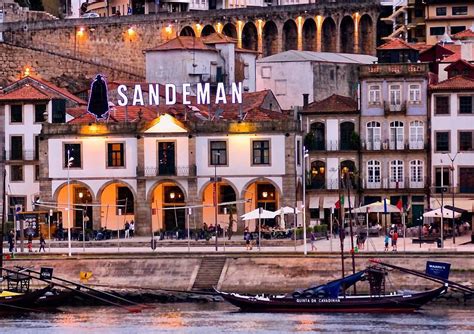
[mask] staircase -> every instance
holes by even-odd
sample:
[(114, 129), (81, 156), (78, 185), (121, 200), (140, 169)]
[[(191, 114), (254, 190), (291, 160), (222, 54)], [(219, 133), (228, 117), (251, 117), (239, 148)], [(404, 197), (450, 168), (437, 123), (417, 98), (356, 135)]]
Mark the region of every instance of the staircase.
[(204, 257), (201, 261), (200, 267), (192, 288), (193, 291), (212, 291), (213, 287), (217, 287), (220, 277), (226, 261), (226, 257)]

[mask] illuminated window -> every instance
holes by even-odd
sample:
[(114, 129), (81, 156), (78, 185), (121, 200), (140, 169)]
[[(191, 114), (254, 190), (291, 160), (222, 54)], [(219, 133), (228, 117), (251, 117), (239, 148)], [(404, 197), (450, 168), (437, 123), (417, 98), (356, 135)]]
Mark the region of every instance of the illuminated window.
[(108, 167), (124, 167), (124, 144), (122, 143), (109, 143), (107, 144), (108, 152)]
[(253, 164), (256, 165), (265, 165), (270, 163), (270, 144), (268, 140), (263, 140), (259, 141), (253, 141), (252, 146), (253, 144)]

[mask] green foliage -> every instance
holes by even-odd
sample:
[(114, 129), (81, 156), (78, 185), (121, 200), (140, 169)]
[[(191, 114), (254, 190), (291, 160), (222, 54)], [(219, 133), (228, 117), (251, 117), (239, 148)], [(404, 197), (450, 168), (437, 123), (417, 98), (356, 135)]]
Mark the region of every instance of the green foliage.
[(361, 140), (359, 134), (357, 132), (353, 132), (351, 136), (351, 145), (353, 149), (358, 150), (360, 149), (361, 145)]

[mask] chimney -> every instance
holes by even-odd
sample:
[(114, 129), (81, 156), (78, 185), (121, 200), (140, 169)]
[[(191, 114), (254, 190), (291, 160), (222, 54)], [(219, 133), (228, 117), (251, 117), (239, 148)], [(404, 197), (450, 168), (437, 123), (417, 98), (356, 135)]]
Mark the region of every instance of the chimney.
[(303, 106), (304, 108), (308, 106), (309, 98), (309, 94), (306, 93), (301, 95), (303, 95)]

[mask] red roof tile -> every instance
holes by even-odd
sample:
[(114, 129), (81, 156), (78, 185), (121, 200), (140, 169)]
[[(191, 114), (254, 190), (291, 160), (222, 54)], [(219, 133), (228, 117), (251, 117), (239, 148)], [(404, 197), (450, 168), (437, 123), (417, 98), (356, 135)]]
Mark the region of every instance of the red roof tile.
[(202, 37), (202, 39), (203, 43), (207, 44), (211, 44), (230, 43), (237, 44), (237, 39), (235, 39), (226, 35), (221, 33), (216, 32), (206, 36)]
[(417, 49), (405, 41), (401, 39), (397, 38), (393, 38), (386, 43), (378, 47), (377, 50), (390, 50), (409, 49)]
[(461, 76), (456, 76), (449, 79), (443, 81), (437, 84), (431, 85), (430, 88), (431, 91), (443, 91), (456, 90), (454, 91), (461, 90), (474, 90), (474, 79), (459, 75)]
[(456, 61), (447, 66), (447, 67), (443, 70), (448, 71), (453, 68), (460, 64), (464, 65), (470, 68), (474, 68), (474, 64), (472, 64), (467, 61), (463, 59), (460, 59)]
[(51, 100), (54, 96), (38, 89), (35, 87), (28, 84), (22, 86), (15, 90), (13, 90), (4, 94), (0, 95), (0, 101), (28, 101), (35, 100), (46, 101)]
[(303, 113), (309, 113), (313, 112), (324, 113), (353, 113), (358, 111), (358, 106), (356, 101), (352, 98), (334, 94), (327, 98), (320, 101), (315, 101), (311, 103), (303, 109)]
[(454, 39), (474, 39), (474, 32), (473, 27), (471, 27), (454, 35), (453, 36)]
[(207, 45), (203, 41), (203, 39), (192, 36), (179, 36), (172, 39), (154, 48), (147, 49), (144, 51), (159, 51), (182, 50), (198, 50), (216, 52), (218, 51), (216, 49)]

